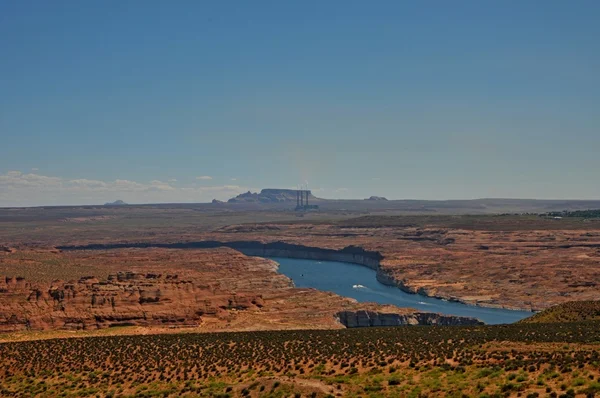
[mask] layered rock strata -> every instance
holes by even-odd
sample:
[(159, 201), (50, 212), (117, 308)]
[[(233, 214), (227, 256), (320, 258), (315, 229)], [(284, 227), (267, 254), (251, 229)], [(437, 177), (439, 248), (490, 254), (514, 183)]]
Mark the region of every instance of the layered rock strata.
[(76, 282), (55, 281), (48, 285), (30, 283), (21, 278), (4, 278), (0, 284), (0, 331), (9, 331), (29, 329), (41, 330), (52, 329), (96, 329), (119, 326), (196, 326), (200, 324), (203, 316), (218, 316), (228, 310), (244, 310), (260, 308), (263, 304), (262, 297), (258, 294), (216, 293), (189, 280), (181, 279), (176, 274), (166, 274), (126, 272), (120, 272), (109, 276), (107, 280), (101, 281), (93, 277), (83, 277)]
[(484, 323), (474, 318), (451, 316), (453, 315), (443, 315), (432, 313), (423, 313), (401, 314), (362, 310), (357, 311), (343, 311), (335, 314), (340, 323), (349, 328), (362, 327), (393, 326), (422, 325), (454, 326), (461, 325), (480, 325)]
[[(231, 330), (325, 329), (345, 327), (337, 313), (366, 311), (412, 317), (403, 322), (389, 323), (396, 325), (412, 324), (421, 320), (427, 324), (445, 322), (443, 316), (431, 313), (430, 318), (418, 316), (415, 310), (358, 302), (332, 293), (303, 288), (295, 288), (291, 280), (278, 272), (274, 261), (258, 257), (249, 257), (229, 248), (209, 249), (190, 249), (137, 248), (104, 250), (20, 252), (7, 254), (0, 258), (0, 269), (16, 271), (33, 280), (13, 276), (0, 279), (0, 331), (39, 330), (89, 330), (120, 326), (142, 326), (160, 332), (157, 328), (193, 328), (204, 331)], [(345, 255), (353, 255), (355, 260), (370, 258), (368, 254), (355, 248), (346, 250)], [(97, 275), (70, 280), (72, 275)]]

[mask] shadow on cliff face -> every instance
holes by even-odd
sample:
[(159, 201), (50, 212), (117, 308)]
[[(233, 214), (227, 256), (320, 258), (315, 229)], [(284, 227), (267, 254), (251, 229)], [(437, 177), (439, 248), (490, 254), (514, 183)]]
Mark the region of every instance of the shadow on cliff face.
[(484, 323), (475, 318), (457, 316), (423, 312), (419, 312), (408, 314), (385, 313), (363, 310), (358, 311), (342, 311), (336, 314), (338, 321), (347, 328), (366, 327), (401, 326), (414, 325), (427, 325), (431, 326), (435, 325), (444, 326), (473, 325), (484, 325)]
[(196, 242), (162, 243), (149, 243), (145, 242), (135, 243), (93, 244), (77, 246), (57, 246), (57, 249), (68, 251), (75, 250), (104, 250), (134, 248), (157, 248), (180, 249), (209, 249), (223, 247), (227, 247), (251, 256), (272, 257), (284, 257), (332, 261), (348, 262), (367, 266), (374, 269), (378, 268), (380, 262), (383, 258), (382, 254), (376, 251), (369, 251), (357, 246), (351, 245), (339, 250), (300, 245), (281, 242), (264, 243), (257, 241), (233, 241), (229, 242), (215, 241), (198, 241)]

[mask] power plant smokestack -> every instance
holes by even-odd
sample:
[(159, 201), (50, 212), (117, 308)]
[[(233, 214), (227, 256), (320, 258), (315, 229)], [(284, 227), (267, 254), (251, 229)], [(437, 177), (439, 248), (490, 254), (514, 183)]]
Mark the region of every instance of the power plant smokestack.
[(296, 196), (296, 211), (305, 211), (318, 209), (320, 207), (317, 205), (311, 205), (309, 197), (311, 193), (308, 188), (308, 183), (306, 183), (297, 185)]

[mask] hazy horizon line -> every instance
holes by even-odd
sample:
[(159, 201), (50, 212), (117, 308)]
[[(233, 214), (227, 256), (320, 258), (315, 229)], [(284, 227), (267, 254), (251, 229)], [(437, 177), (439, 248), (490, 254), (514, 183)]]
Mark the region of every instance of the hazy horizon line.
[[(441, 199), (388, 199), (380, 201), (370, 201), (379, 203), (392, 202), (454, 202), (489, 201), (516, 201), (559, 202), (598, 202), (600, 206), (600, 199), (577, 199), (573, 198), (569, 199), (545, 198), (503, 197), (485, 197), (481, 198)], [(43, 205), (45, 204), (26, 206), (0, 206), (0, 209), (56, 208), (65, 207), (102, 207), (115, 208), (131, 206), (173, 205), (213, 205), (212, 201), (208, 202), (183, 201), (181, 202), (142, 202), (118, 204), (115, 205), (110, 202), (104, 203), (59, 204), (53, 204)], [(369, 198), (354, 198), (350, 199), (328, 198), (316, 197), (320, 200), (335, 202), (369, 202)], [(235, 203), (229, 203), (226, 201), (221, 201), (220, 205), (224, 204), (228, 204), (232, 206), (239, 206), (255, 204), (264, 204), (257, 202)], [(272, 190), (277, 188), (268, 188)], [(121, 200), (117, 198), (115, 201)]]

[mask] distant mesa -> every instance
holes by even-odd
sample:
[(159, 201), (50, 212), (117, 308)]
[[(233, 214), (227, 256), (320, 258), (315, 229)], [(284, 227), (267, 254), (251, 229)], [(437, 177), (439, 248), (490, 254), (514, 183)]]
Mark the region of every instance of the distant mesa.
[(105, 206), (120, 206), (127, 205), (127, 203), (122, 200), (115, 200), (117, 201), (105, 203)]
[(364, 200), (375, 201), (388, 201), (388, 199), (384, 197), (380, 196), (372, 196)]
[[(297, 190), (289, 189), (262, 189), (260, 193), (253, 193), (249, 191), (228, 200), (228, 203), (277, 203), (296, 202), (298, 197)], [(308, 190), (308, 199), (312, 201), (316, 200), (320, 199), (314, 196)]]
[(226, 203), (222, 201), (217, 199), (213, 199), (212, 202), (212, 204), (223, 204)]

